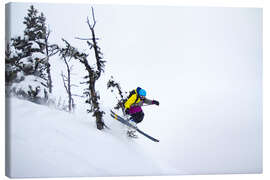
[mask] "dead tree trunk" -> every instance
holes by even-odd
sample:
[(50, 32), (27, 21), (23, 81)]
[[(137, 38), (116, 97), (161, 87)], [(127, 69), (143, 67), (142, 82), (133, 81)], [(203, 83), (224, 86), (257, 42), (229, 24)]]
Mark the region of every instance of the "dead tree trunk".
[(87, 109), (89, 113), (93, 112), (93, 116), (96, 117), (96, 121), (97, 129), (101, 130), (102, 129), (104, 128), (104, 123), (102, 119), (104, 112), (100, 110), (98, 99), (99, 101), (100, 97), (97, 93), (95, 88), (96, 78), (96, 73), (92, 67), (89, 64), (86, 58), (82, 58), (84, 59), (79, 59), (81, 63), (83, 63), (87, 70), (88, 74), (85, 78), (89, 80), (88, 81), (84, 82), (88, 84), (88, 91), (87, 89), (84, 93), (88, 98), (85, 102), (91, 105), (91, 109)]
[[(71, 71), (68, 63), (67, 62), (66, 58), (64, 58), (64, 61), (66, 65), (67, 69), (67, 76), (64, 75), (63, 72), (61, 74), (64, 85), (65, 88), (68, 95), (68, 111), (71, 112), (72, 110), (73, 104), (73, 100), (71, 92)], [(66, 83), (67, 81), (67, 85)]]
[(100, 50), (100, 48), (97, 44), (97, 40), (94, 29), (96, 24), (96, 22), (94, 14), (94, 10), (95, 9), (91, 8), (92, 16), (93, 23), (91, 24), (88, 17), (87, 18), (87, 23), (89, 28), (91, 32), (91, 38), (76, 38), (82, 40), (86, 40), (90, 50), (93, 49), (94, 51), (96, 62), (96, 69), (92, 68), (89, 64), (85, 55), (84, 58), (79, 59), (81, 63), (83, 63), (87, 70), (88, 74), (85, 78), (89, 80), (87, 82), (89, 90), (84, 93), (88, 96), (88, 100), (85, 102), (91, 104), (91, 109), (87, 111), (92, 112), (93, 112), (93, 116), (97, 117), (96, 118), (96, 124), (98, 129), (100, 130), (104, 128), (104, 123), (102, 119), (104, 112), (100, 109), (98, 99), (99, 101), (100, 97), (97, 93), (96, 89), (95, 88), (96, 81), (100, 78), (101, 73), (104, 72), (105, 62), (103, 59), (102, 55), (103, 55)]
[(92, 16), (94, 24), (91, 27), (91, 25), (88, 18), (87, 21), (87, 22), (92, 35), (92, 45), (88, 40), (88, 45), (90, 46), (90, 50), (93, 47), (95, 55), (97, 67), (97, 69), (93, 75), (90, 79), (90, 82), (89, 87), (91, 91), (92, 100), (94, 107), (94, 116), (96, 116), (96, 120), (97, 128), (101, 130), (102, 129), (104, 128), (104, 124), (102, 118), (102, 117), (104, 113), (105, 112), (101, 111), (99, 105), (98, 100), (100, 97), (96, 94), (95, 85), (96, 82), (99, 78), (103, 70), (105, 61), (102, 60), (102, 54), (100, 51), (100, 49), (97, 44), (97, 40), (95, 34), (94, 28), (96, 24), (95, 15), (94, 17), (94, 12), (93, 8), (91, 8), (92, 12)]
[(47, 82), (48, 90), (49, 88), (49, 93), (52, 93), (52, 83), (51, 70), (51, 66), (49, 62), (49, 58), (59, 52), (59, 47), (56, 45), (55, 44), (49, 45), (48, 38), (49, 40), (50, 32), (52, 31), (48, 30), (47, 34), (46, 32), (45, 42), (45, 46), (46, 60), (46, 70), (48, 77)]
[[(62, 71), (62, 74), (61, 74), (64, 86), (68, 95), (68, 110), (70, 113), (73, 109), (74, 105), (74, 101), (72, 97), (71, 88), (72, 87), (71, 82), (71, 72), (72, 66), (69, 65), (68, 61), (70, 61), (73, 56), (74, 52), (74, 48), (70, 46), (70, 44), (66, 41), (64, 39), (62, 40), (66, 43), (66, 47), (61, 49), (60, 52), (62, 59), (63, 59), (67, 69), (67, 75), (66, 77)], [(67, 60), (67, 57), (69, 57), (69, 60)]]

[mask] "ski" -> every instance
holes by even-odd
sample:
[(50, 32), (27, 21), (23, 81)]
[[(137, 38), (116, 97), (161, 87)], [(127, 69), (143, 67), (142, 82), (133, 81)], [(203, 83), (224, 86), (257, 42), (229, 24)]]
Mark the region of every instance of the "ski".
[(126, 120), (120, 116), (116, 114), (116, 113), (111, 110), (111, 117), (112, 117), (122, 123), (129, 127), (133, 128), (135, 130), (144, 136), (155, 142), (159, 142), (159, 140), (154, 138), (151, 136), (147, 134), (141, 130), (137, 127), (136, 127), (131, 124)]
[(109, 130), (111, 130), (110, 126), (109, 128), (104, 122), (104, 127), (108, 129)]

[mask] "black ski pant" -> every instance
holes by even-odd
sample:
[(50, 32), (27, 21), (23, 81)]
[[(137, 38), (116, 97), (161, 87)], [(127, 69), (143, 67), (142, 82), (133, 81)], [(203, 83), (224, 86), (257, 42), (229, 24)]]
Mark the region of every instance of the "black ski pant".
[(143, 120), (144, 116), (144, 115), (143, 111), (138, 112), (133, 114), (131, 114), (131, 118), (134, 122), (139, 123)]

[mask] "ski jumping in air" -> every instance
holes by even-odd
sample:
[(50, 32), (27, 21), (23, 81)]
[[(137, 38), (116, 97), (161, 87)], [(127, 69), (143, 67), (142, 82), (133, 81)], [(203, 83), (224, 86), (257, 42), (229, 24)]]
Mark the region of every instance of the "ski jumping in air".
[(124, 104), (125, 110), (126, 115), (128, 115), (131, 117), (129, 119), (125, 119), (119, 116), (112, 111), (111, 112), (111, 116), (129, 127), (127, 133), (129, 137), (133, 137), (136, 138), (137, 136), (135, 133), (136, 131), (150, 139), (156, 142), (160, 141), (146, 134), (139, 129), (137, 128), (137, 124), (141, 122), (144, 118), (144, 113), (142, 109), (143, 104), (152, 105), (159, 105), (159, 102), (156, 100), (150, 100), (146, 98), (146, 91), (139, 87), (130, 92), (130, 94)]

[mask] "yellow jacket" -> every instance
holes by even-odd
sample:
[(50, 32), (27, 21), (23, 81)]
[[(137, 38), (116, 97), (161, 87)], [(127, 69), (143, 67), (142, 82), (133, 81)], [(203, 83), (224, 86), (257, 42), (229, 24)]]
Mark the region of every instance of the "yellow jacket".
[(135, 89), (135, 93), (132, 95), (131, 96), (125, 103), (125, 105), (124, 103), (125, 109), (129, 109), (130, 107), (137, 106), (142, 106), (144, 102), (145, 103), (149, 105), (154, 104), (151, 102), (153, 101), (146, 98), (143, 99), (143, 100), (139, 97), (138, 93), (141, 88), (137, 87), (139, 88)]
[[(136, 104), (142, 101), (141, 100), (140, 98), (137, 98), (138, 95), (136, 90), (135, 93), (136, 94), (134, 94), (126, 101), (124, 105), (125, 105), (125, 109), (127, 109), (131, 107), (131, 105)], [(136, 100), (137, 99), (137, 102)]]

